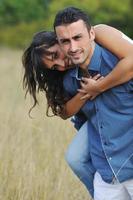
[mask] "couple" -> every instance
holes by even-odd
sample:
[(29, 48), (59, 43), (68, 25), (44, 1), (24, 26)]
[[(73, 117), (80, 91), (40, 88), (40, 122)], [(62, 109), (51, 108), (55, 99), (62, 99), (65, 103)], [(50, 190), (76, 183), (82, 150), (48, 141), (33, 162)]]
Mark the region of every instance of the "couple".
[(48, 109), (52, 108), (53, 113), (60, 116), (64, 119), (74, 115), (74, 123), (78, 131), (68, 149), (66, 155), (66, 159), (73, 171), (77, 175), (87, 188), (91, 195), (96, 200), (104, 200), (102, 199), (112, 200), (116, 199), (123, 200), (133, 200), (133, 99), (133, 81), (129, 79), (133, 78), (133, 44), (127, 40), (125, 35), (113, 28), (103, 25), (91, 27), (90, 22), (87, 15), (79, 9), (73, 7), (69, 7), (57, 13), (54, 24), (55, 33), (43, 31), (35, 35), (31, 44), (25, 51), (23, 57), (23, 65), (25, 70), (24, 79), (24, 86), (34, 99), (33, 107), (37, 104), (37, 99), (36, 95), (37, 91), (45, 91), (48, 104), (47, 114), (48, 116)]

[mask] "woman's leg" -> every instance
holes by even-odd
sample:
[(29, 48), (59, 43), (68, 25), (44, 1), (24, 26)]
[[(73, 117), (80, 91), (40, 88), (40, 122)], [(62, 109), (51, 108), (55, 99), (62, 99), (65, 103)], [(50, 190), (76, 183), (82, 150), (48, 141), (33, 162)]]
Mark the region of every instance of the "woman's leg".
[(88, 190), (92, 197), (93, 197), (94, 190), (93, 187), (93, 182), (95, 170), (92, 164), (89, 149), (89, 140), (88, 125), (86, 121), (77, 133), (70, 144), (66, 153), (66, 160), (69, 165), (73, 171), (79, 178), (84, 184)]

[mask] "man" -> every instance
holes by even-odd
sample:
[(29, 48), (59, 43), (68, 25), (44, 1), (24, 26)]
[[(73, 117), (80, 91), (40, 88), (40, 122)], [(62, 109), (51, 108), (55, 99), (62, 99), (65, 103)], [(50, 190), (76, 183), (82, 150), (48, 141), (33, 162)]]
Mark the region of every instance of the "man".
[[(63, 71), (68, 68), (69, 62), (61, 51), (59, 46), (57, 42), (55, 34), (52, 32), (41, 31), (35, 35), (32, 42), (29, 47), (25, 51), (23, 57), (23, 65), (25, 70), (24, 81), (24, 85), (29, 93), (33, 96), (35, 106), (37, 102), (36, 95), (36, 88), (40, 88), (38, 89), (47, 93), (46, 94), (48, 104), (48, 108), (51, 107), (53, 111), (53, 113), (57, 115), (59, 110), (66, 101), (63, 96), (62, 77), (64, 73), (58, 71)], [(130, 54), (132, 45), (124, 39), (121, 39), (123, 34), (116, 29), (112, 30), (112, 27), (105, 25), (100, 25), (95, 28), (96, 36), (96, 40), (102, 45), (109, 49), (121, 59), (114, 69), (110, 74), (97, 84), (92, 88), (108, 88), (113, 84), (119, 84), (126, 80), (130, 80), (132, 72), (133, 59), (131, 59)], [(80, 128), (85, 119), (79, 120), (79, 114), (76, 123), (76, 128), (80, 129), (74, 138), (69, 146), (66, 156), (67, 161), (76, 175), (77, 175), (84, 184), (89, 192), (93, 197), (93, 181), (94, 171), (91, 165), (91, 159), (89, 163), (89, 154), (88, 133), (86, 124)], [(71, 114), (78, 112), (72, 109), (77, 108), (77, 103), (82, 107), (86, 101), (79, 98), (83, 95), (79, 93), (68, 102), (67, 101), (65, 108), (67, 116), (63, 117), (63, 118), (67, 117)], [(111, 31), (112, 41), (108, 37)], [(122, 50), (116, 51), (120, 45)], [(126, 60), (127, 64), (125, 65), (123, 60)], [(57, 94), (58, 98), (54, 98)], [(115, 75), (113, 72), (115, 70)], [(124, 73), (124, 76), (121, 75)], [(74, 106), (72, 105), (74, 102)], [(117, 74), (116, 72), (117, 67)], [(73, 87), (73, 85), (70, 86)]]
[[(132, 80), (124, 84), (113, 88), (103, 93), (92, 101), (88, 101), (81, 109), (83, 113), (87, 116), (88, 120), (89, 143), (90, 149), (89, 149), (93, 165), (96, 170), (94, 182), (94, 200), (101, 200), (105, 199), (110, 200), (118, 199), (123, 200), (133, 200), (133, 99), (133, 82)], [(66, 55), (71, 58), (73, 63), (80, 66), (75, 69), (70, 70), (66, 75), (64, 79), (64, 86), (66, 90), (71, 97), (74, 96), (79, 88), (79, 83), (85, 73), (88, 76), (98, 73), (105, 76), (110, 72), (119, 61), (117, 57), (112, 54), (112, 53), (101, 47), (94, 42), (95, 36), (94, 32), (90, 25), (89, 20), (86, 14), (77, 8), (69, 7), (58, 13), (55, 18), (54, 26), (60, 46)], [(82, 93), (85, 89), (85, 84), (83, 83), (83, 88)]]

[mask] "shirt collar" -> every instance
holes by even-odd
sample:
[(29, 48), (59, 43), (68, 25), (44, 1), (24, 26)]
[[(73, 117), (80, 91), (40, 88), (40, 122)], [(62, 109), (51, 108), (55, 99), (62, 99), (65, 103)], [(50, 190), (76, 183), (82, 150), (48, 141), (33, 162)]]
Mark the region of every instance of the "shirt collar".
[[(94, 52), (91, 59), (89, 64), (88, 66), (88, 70), (91, 71), (95, 71), (100, 72), (101, 57), (101, 53), (102, 51), (101, 47), (97, 44), (95, 42), (95, 47)], [(76, 77), (77, 80), (81, 80), (82, 79), (78, 76), (79, 72), (79, 66), (76, 67), (76, 68), (71, 71), (70, 75), (74, 77)]]
[(95, 47), (94, 52), (90, 61), (90, 62), (88, 66), (88, 70), (98, 71), (99, 72), (100, 71), (101, 57), (102, 50), (100, 46), (96, 43), (95, 42)]

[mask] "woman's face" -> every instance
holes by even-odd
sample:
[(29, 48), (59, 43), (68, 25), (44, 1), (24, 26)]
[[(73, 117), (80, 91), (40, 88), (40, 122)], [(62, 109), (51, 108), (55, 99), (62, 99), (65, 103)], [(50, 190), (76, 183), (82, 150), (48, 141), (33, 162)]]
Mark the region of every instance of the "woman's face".
[(66, 57), (60, 48), (61, 47), (57, 44), (54, 45), (46, 50), (50, 53), (49, 55), (45, 55), (43, 59), (44, 63), (47, 67), (49, 69), (53, 70), (64, 71), (70, 68), (71, 68), (72, 62), (71, 64), (71, 60)]

